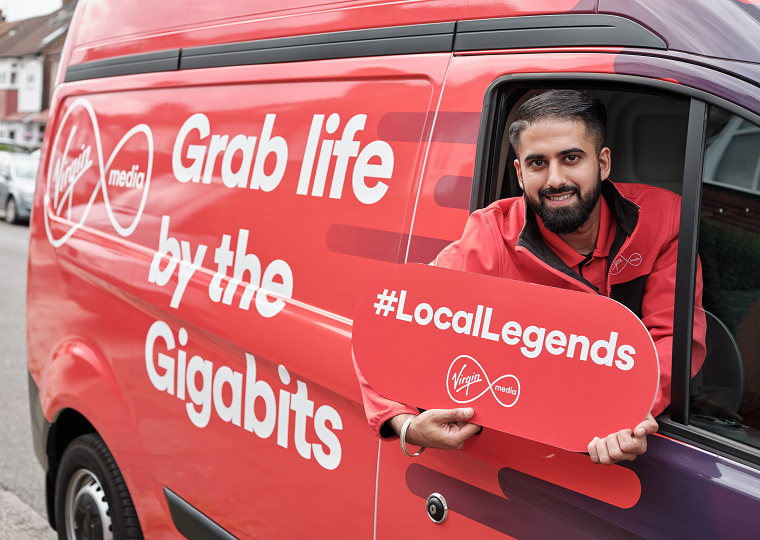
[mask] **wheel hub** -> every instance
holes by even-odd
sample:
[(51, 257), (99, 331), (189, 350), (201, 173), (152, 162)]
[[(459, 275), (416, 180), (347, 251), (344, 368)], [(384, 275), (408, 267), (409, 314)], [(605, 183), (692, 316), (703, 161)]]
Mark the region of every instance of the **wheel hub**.
[(108, 503), (101, 485), (96, 476), (86, 469), (81, 469), (72, 476), (67, 490), (66, 503), (66, 526), (68, 538), (72, 540), (113, 540), (113, 534), (111, 528), (111, 520)]
[(6, 219), (9, 223), (15, 221), (16, 215), (16, 207), (14, 199), (9, 199), (6, 208)]

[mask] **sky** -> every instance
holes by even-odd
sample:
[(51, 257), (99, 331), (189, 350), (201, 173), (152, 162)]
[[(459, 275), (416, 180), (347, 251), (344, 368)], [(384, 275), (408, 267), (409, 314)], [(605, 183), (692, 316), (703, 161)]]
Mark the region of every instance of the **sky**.
[(60, 0), (0, 0), (0, 8), (5, 16), (6, 20), (10, 22), (29, 18), (48, 14), (60, 8), (62, 4)]

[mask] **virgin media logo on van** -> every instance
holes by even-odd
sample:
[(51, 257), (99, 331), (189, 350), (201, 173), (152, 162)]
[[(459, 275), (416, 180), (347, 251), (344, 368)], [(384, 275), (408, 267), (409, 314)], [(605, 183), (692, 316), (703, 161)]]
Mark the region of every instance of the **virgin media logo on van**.
[(450, 398), (457, 403), (464, 404), (473, 402), (490, 391), (492, 395), (501, 406), (509, 408), (516, 404), (520, 395), (520, 384), (518, 378), (510, 374), (500, 376), (491, 383), (485, 371), (478, 361), (467, 355), (460, 355), (451, 363), (447, 375), (447, 390)]
[(145, 123), (135, 126), (122, 136), (113, 147), (108, 158), (104, 159), (104, 145), (102, 141), (98, 119), (92, 104), (85, 98), (78, 98), (71, 103), (64, 113), (53, 141), (48, 168), (44, 219), (48, 238), (53, 246), (60, 247), (87, 221), (91, 214), (104, 211), (113, 229), (122, 237), (129, 237), (138, 225), (147, 200), (153, 163), (153, 139), (151, 130)]

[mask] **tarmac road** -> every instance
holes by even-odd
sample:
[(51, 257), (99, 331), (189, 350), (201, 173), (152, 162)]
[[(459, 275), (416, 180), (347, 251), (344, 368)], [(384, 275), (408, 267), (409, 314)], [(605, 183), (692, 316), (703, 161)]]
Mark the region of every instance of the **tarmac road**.
[(27, 382), (25, 335), (25, 309), (27, 258), (29, 227), (25, 225), (9, 225), (3, 219), (0, 223), (0, 539), (43, 540), (58, 538), (47, 522), (45, 507), (44, 482), (44, 473), (35, 456), (32, 441)]

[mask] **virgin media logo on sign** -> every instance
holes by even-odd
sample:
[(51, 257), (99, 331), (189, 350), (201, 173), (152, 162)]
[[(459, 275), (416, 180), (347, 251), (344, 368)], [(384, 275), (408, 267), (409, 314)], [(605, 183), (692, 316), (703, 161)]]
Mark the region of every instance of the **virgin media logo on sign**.
[[(424, 409), (449, 409), (468, 405), (474, 409), (473, 423), (570, 450), (585, 451), (590, 439), (637, 426), (651, 409), (658, 389), (659, 371), (656, 348), (646, 328), (636, 316), (623, 305), (601, 296), (417, 264), (400, 265), (378, 277), (359, 302), (354, 319), (352, 341), (357, 366), (370, 386), (387, 399)], [(641, 264), (641, 257), (632, 254), (626, 264)]]
[(62, 117), (54, 139), (47, 175), (47, 186), (44, 198), (45, 209), (44, 218), (48, 238), (53, 246), (58, 247), (64, 244), (79, 228), (83, 227), (92, 213), (104, 210), (109, 223), (120, 236), (127, 237), (133, 233), (139, 222), (147, 200), (152, 172), (154, 147), (151, 129), (145, 124), (139, 124), (127, 131), (115, 145), (106, 160), (98, 119), (91, 102), (85, 98), (78, 98), (71, 103)]
[(448, 369), (447, 378), (447, 389), (449, 397), (457, 403), (462, 404), (472, 403), (489, 392), (501, 406), (509, 408), (516, 404), (520, 394), (520, 382), (513, 374), (503, 375), (490, 383), (488, 376), (478, 361), (467, 355), (461, 355), (454, 360)]

